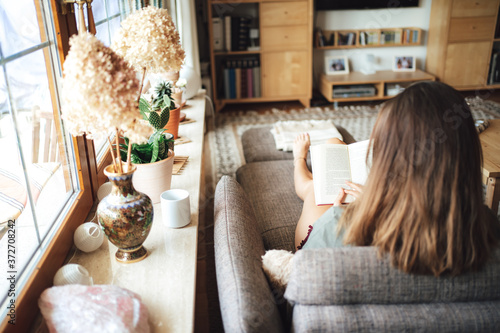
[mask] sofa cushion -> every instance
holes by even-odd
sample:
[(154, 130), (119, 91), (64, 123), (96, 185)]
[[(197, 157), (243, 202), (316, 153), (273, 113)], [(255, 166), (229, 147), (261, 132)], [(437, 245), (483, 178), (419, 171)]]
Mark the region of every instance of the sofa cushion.
[[(272, 127), (268, 126), (269, 127), (252, 128), (245, 131), (241, 137), (242, 148), (246, 163), (265, 161), (278, 160), (293, 159), (293, 153), (277, 150), (274, 137), (270, 131)], [(337, 128), (342, 135), (344, 140), (343, 141), (349, 144), (356, 141), (349, 132), (339, 125)]]
[(289, 160), (257, 162), (244, 165), (237, 170), (236, 174), (236, 178), (245, 191), (254, 209), (255, 215), (264, 244), (265, 250), (274, 249), (281, 249), (291, 251), (295, 251), (294, 241), (295, 235), (295, 228), (301, 213), (303, 202), (295, 193), (293, 177), (293, 162)]
[(500, 301), (493, 302), (443, 303), (404, 304), (382, 305), (370, 304), (315, 306), (296, 305), (293, 309), (293, 332), (299, 333), (304, 332), (371, 332), (375, 333), (426, 332), (453, 333), (488, 332), (497, 332), (500, 325)]
[(272, 291), (262, 270), (261, 257), (265, 252), (261, 237), (258, 231), (253, 211), (248, 199), (238, 183), (231, 177), (223, 176), (217, 185), (214, 202), (214, 245), (217, 281), (221, 311), (225, 332), (281, 332), (283, 328), (279, 311)]
[(347, 247), (345, 248), (315, 249), (307, 249), (299, 251), (295, 254), (292, 271), (285, 296), (292, 304), (327, 305), (358, 304), (358, 303), (371, 304), (430, 303), (500, 300), (500, 248), (495, 251), (487, 264), (481, 271), (468, 273), (455, 277), (443, 277), (435, 278), (435, 276), (407, 274), (393, 267), (388, 258), (379, 259), (377, 249), (373, 247)]

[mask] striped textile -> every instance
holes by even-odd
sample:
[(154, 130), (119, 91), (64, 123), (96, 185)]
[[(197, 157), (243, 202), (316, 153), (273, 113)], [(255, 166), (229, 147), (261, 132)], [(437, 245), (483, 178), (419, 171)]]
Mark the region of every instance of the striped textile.
[[(24, 176), (21, 169), (13, 170), (0, 169), (0, 224), (6, 223), (19, 217), (27, 204), (28, 200)], [(30, 178), (31, 191), (35, 204), (44, 186), (49, 179), (59, 167), (61, 163), (39, 163), (28, 166), (28, 174)]]

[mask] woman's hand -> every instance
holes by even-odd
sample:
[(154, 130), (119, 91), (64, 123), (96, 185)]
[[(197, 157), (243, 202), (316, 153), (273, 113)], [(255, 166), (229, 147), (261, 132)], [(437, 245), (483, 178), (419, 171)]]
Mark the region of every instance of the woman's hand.
[(359, 184), (351, 183), (353, 182), (346, 181), (346, 184), (352, 189), (345, 190), (344, 189), (345, 193), (349, 194), (353, 196), (357, 199), (363, 191), (363, 186)]
[(363, 190), (363, 186), (359, 184), (351, 183), (353, 182), (346, 181), (346, 184), (352, 189), (347, 189), (341, 188), (337, 197), (334, 201), (332, 205), (337, 206), (345, 205), (344, 200), (348, 193), (357, 199), (359, 197)]
[(340, 206), (344, 204), (343, 201), (344, 201), (347, 194), (343, 188), (341, 188), (337, 197), (334, 201), (333, 204), (333, 206)]

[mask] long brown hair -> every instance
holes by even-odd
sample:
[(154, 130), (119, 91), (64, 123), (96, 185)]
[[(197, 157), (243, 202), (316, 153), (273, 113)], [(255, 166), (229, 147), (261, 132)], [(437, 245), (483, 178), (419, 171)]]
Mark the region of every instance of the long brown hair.
[(478, 269), (485, 262), (496, 243), (498, 221), (486, 209), (483, 203), (483, 194), (481, 178), (482, 154), (480, 142), (468, 104), (457, 91), (445, 84), (437, 82), (424, 82), (414, 84), (396, 97), (386, 102), (382, 107), (372, 133), (370, 141), (373, 157), (370, 173), (362, 194), (359, 199), (349, 205), (341, 220), (340, 226), (345, 229), (344, 242), (349, 244), (378, 246), (380, 253), (390, 253), (392, 264), (408, 273), (441, 275), (446, 274), (457, 275), (465, 271)]

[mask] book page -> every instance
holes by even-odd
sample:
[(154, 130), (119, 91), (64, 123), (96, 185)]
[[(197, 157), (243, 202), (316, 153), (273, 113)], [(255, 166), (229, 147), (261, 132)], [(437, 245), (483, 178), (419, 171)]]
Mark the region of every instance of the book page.
[(345, 180), (351, 180), (351, 174), (348, 153), (348, 146), (344, 145), (330, 144), (322, 144), (310, 147), (311, 155), (313, 178), (315, 198), (317, 205), (321, 205), (332, 204), (338, 194), (341, 187), (346, 187)]
[(368, 150), (369, 144), (369, 140), (365, 140), (348, 145), (349, 155), (349, 160), (351, 167), (352, 182), (354, 183), (363, 185), (365, 183), (368, 176), (368, 168), (366, 164), (366, 157)]

